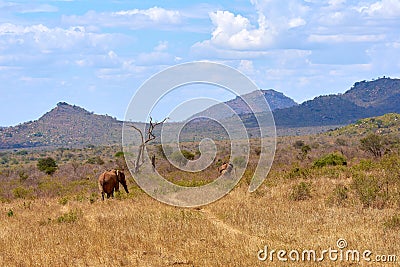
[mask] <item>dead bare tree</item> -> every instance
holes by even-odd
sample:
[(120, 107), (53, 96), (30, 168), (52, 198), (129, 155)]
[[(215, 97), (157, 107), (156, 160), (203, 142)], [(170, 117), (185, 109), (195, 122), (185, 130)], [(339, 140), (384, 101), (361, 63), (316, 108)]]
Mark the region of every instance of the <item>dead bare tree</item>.
[(165, 122), (168, 118), (166, 118), (159, 122), (154, 122), (152, 121), (152, 117), (150, 117), (149, 127), (148, 127), (146, 135), (146, 139), (141, 129), (133, 125), (129, 125), (133, 128), (139, 132), (141, 138), (141, 142), (137, 156), (134, 166), (135, 166), (134, 173), (137, 173), (144, 162), (144, 157), (143, 155), (146, 144), (155, 139), (156, 137), (153, 132), (156, 126)]

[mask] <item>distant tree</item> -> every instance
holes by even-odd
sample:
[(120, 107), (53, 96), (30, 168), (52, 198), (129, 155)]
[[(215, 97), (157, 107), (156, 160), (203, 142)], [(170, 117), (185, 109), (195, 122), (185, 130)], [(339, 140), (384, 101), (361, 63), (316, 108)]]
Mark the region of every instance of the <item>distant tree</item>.
[(370, 153), (375, 157), (381, 157), (383, 152), (385, 148), (385, 141), (383, 137), (379, 135), (375, 134), (369, 134), (369, 135), (365, 137), (360, 140), (360, 148), (365, 151)]
[(39, 170), (44, 172), (47, 174), (51, 175), (56, 171), (58, 167), (56, 162), (52, 157), (48, 157), (46, 158), (42, 158), (38, 160), (37, 166)]

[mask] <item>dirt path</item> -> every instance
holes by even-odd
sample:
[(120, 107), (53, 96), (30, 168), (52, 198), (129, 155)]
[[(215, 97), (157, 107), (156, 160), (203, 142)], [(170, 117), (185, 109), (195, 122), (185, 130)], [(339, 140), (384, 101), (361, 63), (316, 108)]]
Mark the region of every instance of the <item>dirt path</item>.
[(207, 209), (201, 209), (200, 212), (204, 214), (207, 220), (209, 221), (217, 227), (224, 230), (229, 233), (231, 234), (244, 236), (249, 239), (249, 241), (256, 244), (265, 243), (265, 240), (260, 237), (249, 234), (243, 231), (228, 224), (222, 220), (217, 217), (214, 213)]

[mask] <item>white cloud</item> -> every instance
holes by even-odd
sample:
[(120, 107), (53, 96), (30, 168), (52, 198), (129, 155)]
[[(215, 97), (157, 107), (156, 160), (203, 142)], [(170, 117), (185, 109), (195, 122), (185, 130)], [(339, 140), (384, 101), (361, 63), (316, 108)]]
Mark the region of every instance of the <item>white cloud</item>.
[(249, 75), (254, 73), (254, 69), (253, 62), (250, 60), (240, 60), (238, 68), (238, 70), (244, 73), (245, 74)]
[(164, 50), (168, 49), (168, 41), (160, 41), (158, 45), (153, 49), (156, 51), (166, 51)]
[(373, 42), (377, 42), (381, 41), (385, 39), (386, 35), (382, 34), (378, 35), (357, 35), (341, 34), (323, 35), (313, 34), (308, 37), (308, 41), (310, 42), (321, 43), (341, 43), (368, 42), (372, 43)]
[(151, 52), (147, 53), (140, 53), (137, 57), (135, 62), (136, 64), (141, 66), (156, 65), (170, 65), (175, 63), (179, 59), (166, 51), (168, 47), (168, 42), (163, 41), (165, 42), (159, 42), (159, 43)]
[(76, 26), (65, 28), (56, 27), (51, 28), (41, 24), (26, 26), (18, 25), (10, 23), (4, 23), (0, 25), (0, 44), (3, 44), (3, 50), (7, 49), (13, 51), (20, 48), (19, 52), (27, 52), (22, 49), (39, 51), (41, 53), (51, 53), (55, 51), (64, 51), (92, 49), (101, 50), (105, 50), (117, 42), (119, 38), (118, 35), (88, 32), (84, 26)]
[(151, 20), (155, 22), (171, 23), (176, 24), (174, 23), (179, 23), (181, 18), (179, 11), (175, 10), (168, 10), (163, 8), (158, 7), (154, 7), (144, 10), (136, 9), (114, 12), (113, 11), (112, 16), (125, 16), (132, 17), (138, 15), (142, 15), (146, 16)]
[(99, 27), (126, 27), (130, 29), (152, 28), (156, 27), (158, 29), (167, 29), (172, 26), (181, 24), (182, 20), (182, 16), (178, 10), (174, 10), (157, 7), (153, 7), (148, 9), (141, 9), (123, 10), (112, 12), (98, 12), (91, 10), (81, 16), (76, 15), (62, 16), (62, 22), (71, 25), (89, 25)]
[(211, 39), (203, 42), (203, 45), (208, 45), (225, 48), (241, 50), (252, 49), (263, 49), (273, 44), (276, 33), (275, 30), (268, 26), (264, 17), (260, 15), (257, 26), (252, 25), (248, 19), (240, 15), (235, 15), (228, 11), (218, 11), (209, 13), (212, 22), (215, 27), (212, 33)]
[(304, 19), (300, 18), (294, 18), (290, 20), (288, 24), (289, 28), (294, 28), (306, 25), (306, 21)]
[(360, 6), (357, 9), (360, 13), (369, 15), (370, 16), (393, 17), (400, 17), (400, 1), (398, 0), (381, 0), (383, 1), (378, 1), (374, 3)]

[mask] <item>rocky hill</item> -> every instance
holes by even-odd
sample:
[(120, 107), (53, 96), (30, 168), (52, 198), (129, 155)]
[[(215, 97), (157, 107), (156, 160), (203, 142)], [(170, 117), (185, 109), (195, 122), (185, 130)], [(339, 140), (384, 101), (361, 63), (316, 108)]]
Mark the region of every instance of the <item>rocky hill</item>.
[(373, 133), (378, 134), (396, 134), (399, 138), (400, 128), (400, 114), (396, 113), (389, 113), (382, 116), (361, 119), (352, 124), (345, 126), (327, 133), (332, 136), (362, 136)]
[(353, 87), (343, 94), (323, 96), (318, 97), (312, 100), (304, 102), (300, 105), (285, 109), (275, 110), (273, 113), (277, 127), (300, 127), (315, 126), (338, 125), (344, 125), (353, 123), (359, 119), (383, 115), (387, 113), (400, 113), (400, 79), (381, 78), (373, 81), (364, 81), (355, 83)]
[(99, 144), (106, 144), (119, 143), (121, 139), (122, 122), (106, 115), (100, 115), (94, 114), (80, 107), (74, 105), (70, 105), (64, 102), (59, 102), (57, 106), (37, 120), (36, 121), (28, 122), (12, 127), (0, 128), (0, 149), (27, 147), (39, 147), (48, 146), (67, 147), (82, 146), (90, 144), (96, 145)]
[[(254, 112), (263, 112), (265, 104), (264, 100), (260, 99), (258, 92), (253, 92), (242, 96), (238, 96), (234, 99), (227, 101), (227, 102), (214, 105), (207, 109), (192, 116), (191, 118), (196, 117), (207, 116), (212, 117), (216, 119), (223, 119), (227, 117), (227, 115), (224, 111), (224, 106), (225, 104), (232, 108), (236, 114), (240, 115), (244, 114), (253, 113), (243, 99), (244, 98), (249, 99), (256, 104), (253, 108), (255, 109)], [(266, 100), (269, 105), (271, 110), (274, 110), (286, 108), (298, 105), (294, 100), (286, 96), (282, 93), (271, 89), (267, 90), (261, 90)]]

